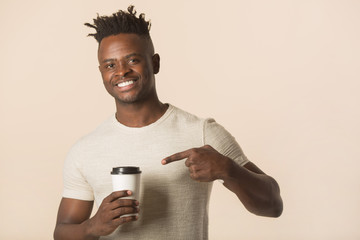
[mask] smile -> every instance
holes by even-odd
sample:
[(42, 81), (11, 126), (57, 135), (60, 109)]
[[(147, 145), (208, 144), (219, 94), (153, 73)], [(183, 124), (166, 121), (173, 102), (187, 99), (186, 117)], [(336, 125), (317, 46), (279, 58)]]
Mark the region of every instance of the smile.
[(133, 80), (129, 80), (129, 81), (122, 82), (116, 85), (119, 87), (124, 87), (132, 84), (135, 82)]

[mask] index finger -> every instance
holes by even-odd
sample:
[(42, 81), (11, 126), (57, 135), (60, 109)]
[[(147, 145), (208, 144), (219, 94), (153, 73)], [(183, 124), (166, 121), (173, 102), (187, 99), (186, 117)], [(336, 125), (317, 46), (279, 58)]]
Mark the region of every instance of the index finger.
[(115, 191), (113, 192), (108, 196), (104, 199), (104, 202), (111, 202), (115, 200), (116, 199), (128, 196), (131, 196), (132, 194), (132, 192), (128, 190), (125, 190), (121, 191)]
[(191, 154), (191, 149), (181, 152), (179, 152), (165, 158), (160, 162), (164, 165), (165, 165), (172, 162), (182, 160), (189, 157)]

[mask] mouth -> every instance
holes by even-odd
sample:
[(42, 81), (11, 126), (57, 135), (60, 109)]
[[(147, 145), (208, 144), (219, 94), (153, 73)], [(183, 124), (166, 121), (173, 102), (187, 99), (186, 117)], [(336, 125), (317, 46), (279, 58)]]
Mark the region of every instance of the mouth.
[(129, 80), (127, 81), (121, 82), (117, 84), (116, 85), (121, 88), (124, 87), (131, 85), (135, 83), (135, 80)]
[(115, 86), (116, 86), (118, 90), (122, 91), (126, 91), (131, 90), (134, 86), (135, 88), (136, 83), (138, 79), (136, 78), (127, 78), (129, 79), (125, 79), (116, 83), (115, 82)]

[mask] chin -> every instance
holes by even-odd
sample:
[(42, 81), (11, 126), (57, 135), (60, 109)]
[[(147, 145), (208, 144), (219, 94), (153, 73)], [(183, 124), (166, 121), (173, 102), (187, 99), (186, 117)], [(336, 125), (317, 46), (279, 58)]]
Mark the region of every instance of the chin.
[(119, 103), (126, 104), (131, 104), (135, 103), (140, 101), (139, 100), (138, 96), (128, 96), (124, 97), (119, 97), (121, 98), (117, 97), (115, 98)]

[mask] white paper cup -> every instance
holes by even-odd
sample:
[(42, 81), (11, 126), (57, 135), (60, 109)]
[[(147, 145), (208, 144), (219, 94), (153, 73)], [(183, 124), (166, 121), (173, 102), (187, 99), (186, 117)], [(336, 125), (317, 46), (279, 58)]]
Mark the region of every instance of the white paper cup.
[(115, 167), (113, 168), (111, 173), (112, 179), (113, 191), (117, 191), (128, 190), (132, 191), (132, 195), (124, 198), (128, 199), (132, 199), (139, 200), (140, 186), (140, 180), (141, 172), (139, 167), (127, 166), (123, 166), (121, 167)]

